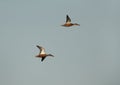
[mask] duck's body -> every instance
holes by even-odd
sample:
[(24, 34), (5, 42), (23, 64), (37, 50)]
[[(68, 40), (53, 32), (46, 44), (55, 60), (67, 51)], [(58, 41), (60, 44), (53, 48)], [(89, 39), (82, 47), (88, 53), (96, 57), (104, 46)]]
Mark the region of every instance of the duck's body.
[(76, 23), (71, 23), (71, 20), (69, 16), (67, 14), (66, 17), (66, 23), (61, 26), (67, 27), (76, 26), (74, 25), (79, 26), (81, 25)]
[(42, 47), (37, 45), (36, 47), (38, 47), (40, 51), (41, 52), (37, 55), (36, 56), (36, 57), (41, 58), (42, 58), (41, 61), (42, 61), (48, 56), (50, 56), (55, 57), (51, 54), (47, 54), (45, 53), (45, 49)]

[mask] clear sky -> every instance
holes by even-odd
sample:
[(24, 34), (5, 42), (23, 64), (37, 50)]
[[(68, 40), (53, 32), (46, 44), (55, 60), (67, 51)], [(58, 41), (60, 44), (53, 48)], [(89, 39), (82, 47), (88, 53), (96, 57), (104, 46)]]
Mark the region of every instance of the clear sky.
[[(0, 3), (0, 85), (120, 85), (120, 0), (51, 0), (1, 0)], [(39, 53), (39, 49), (35, 45), (40, 45), (46, 48), (46, 52), (54, 55), (54, 58), (50, 57), (46, 58), (43, 62), (40, 62), (40, 59), (34, 57)], [(75, 26), (67, 28), (60, 26), (65, 23), (66, 13), (72, 18), (72, 22), (78, 23), (82, 26)]]

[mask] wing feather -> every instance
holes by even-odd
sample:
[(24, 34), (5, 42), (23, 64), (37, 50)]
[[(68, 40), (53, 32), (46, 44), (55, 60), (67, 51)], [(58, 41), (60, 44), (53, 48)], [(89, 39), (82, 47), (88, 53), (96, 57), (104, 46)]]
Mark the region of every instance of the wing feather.
[(71, 22), (71, 20), (69, 16), (67, 14), (66, 16), (66, 23)]
[(42, 61), (47, 57), (42, 57), (41, 61)]
[(40, 51), (40, 54), (43, 53), (41, 54), (45, 54), (45, 49), (42, 47), (38, 45), (35, 47), (38, 47)]

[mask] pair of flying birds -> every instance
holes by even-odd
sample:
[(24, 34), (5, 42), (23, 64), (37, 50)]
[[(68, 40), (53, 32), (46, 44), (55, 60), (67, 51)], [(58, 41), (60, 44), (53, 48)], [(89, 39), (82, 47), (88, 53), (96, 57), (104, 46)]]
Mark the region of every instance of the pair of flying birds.
[[(45, 51), (46, 50), (42, 47), (37, 45), (36, 47), (38, 47), (40, 51), (38, 55), (35, 56), (42, 59), (40, 60), (42, 61), (48, 56), (54, 57), (54, 55), (50, 54), (46, 54)], [(61, 26), (67, 27), (76, 26), (74, 25), (79, 26), (81, 25), (76, 23), (71, 23), (71, 20), (69, 16), (67, 14), (66, 17), (66, 23)]]

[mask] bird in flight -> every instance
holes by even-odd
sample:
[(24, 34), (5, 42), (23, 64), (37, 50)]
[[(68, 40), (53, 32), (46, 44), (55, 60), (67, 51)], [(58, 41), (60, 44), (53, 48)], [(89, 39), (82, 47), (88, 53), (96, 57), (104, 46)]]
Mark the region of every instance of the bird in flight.
[(41, 58), (41, 62), (42, 61), (48, 56), (50, 56), (55, 57), (51, 54), (47, 54), (45, 53), (45, 49), (42, 47), (38, 45), (36, 47), (40, 50), (39, 54), (35, 56), (38, 58)]
[(69, 16), (67, 14), (66, 17), (66, 23), (61, 26), (68, 27), (73, 26), (77, 25), (75, 26), (80, 26), (80, 24), (75, 23), (71, 23), (71, 20)]

